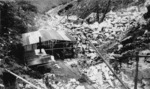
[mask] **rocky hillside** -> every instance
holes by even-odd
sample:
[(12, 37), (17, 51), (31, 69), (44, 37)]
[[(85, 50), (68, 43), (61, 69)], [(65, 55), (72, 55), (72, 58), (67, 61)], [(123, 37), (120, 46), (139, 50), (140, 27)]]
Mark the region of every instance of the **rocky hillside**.
[[(135, 59), (127, 56), (131, 56), (138, 52), (143, 55), (150, 55), (149, 46), (149, 32), (150, 27), (149, 12), (149, 0), (135, 0), (122, 0), (122, 2), (119, 0), (103, 0), (97, 4), (98, 0), (80, 0), (69, 2), (71, 0), (47, 0), (41, 1), (35, 0), (28, 3), (17, 3), (1, 4), (1, 8), (4, 14), (2, 29), (6, 34), (2, 34), (1, 37), (2, 43), (0, 44), (1, 52), (0, 58), (5, 59), (1, 64), (3, 73), (3, 67), (7, 68), (13, 71), (28, 81), (34, 84), (24, 84), (24, 82), (17, 80), (20, 88), (31, 89), (35, 85), (43, 89), (51, 88), (58, 89), (62, 88), (69, 89), (99, 89), (100, 87), (103, 89), (123, 89), (123, 87), (109, 69), (89, 43), (87, 37), (92, 42), (108, 61), (113, 69), (122, 80), (125, 85), (131, 89), (134, 87), (135, 67)], [(22, 65), (15, 65), (15, 69), (13, 63), (18, 64), (13, 60), (14, 56), (9, 56), (14, 53), (16, 54), (21, 53), (19, 48), (19, 52), (12, 49), (22, 46), (16, 46), (17, 42), (20, 43), (20, 40), (18, 40), (18, 34), (21, 35), (20, 29), (24, 29), (26, 33), (28, 28), (32, 27), (33, 25), (35, 30), (29, 30), (31, 31), (43, 29), (64, 30), (68, 32), (77, 39), (76, 49), (76, 59), (72, 60), (68, 59), (64, 61), (64, 64), (68, 66), (68, 70), (64, 70), (68, 73), (68, 75), (65, 75), (60, 67), (62, 67), (62, 64), (52, 65), (52, 70), (58, 69), (57, 71), (58, 73), (53, 72), (43, 75), (44, 79), (39, 76), (37, 80), (38, 73), (27, 67)], [(146, 89), (150, 86), (149, 83), (149, 58), (140, 58), (140, 68), (138, 88), (142, 89)], [(70, 70), (74, 70), (78, 69), (80, 78), (73, 78), (68, 77), (69, 73), (69, 68), (73, 68)], [(97, 22), (97, 14), (99, 19), (104, 18), (101, 23)], [(28, 5), (32, 7), (37, 7), (37, 9), (33, 8), (28, 8)], [(33, 12), (37, 10), (42, 13)], [(10, 19), (15, 22), (10, 23)], [(68, 81), (64, 80), (64, 75), (66, 80)], [(64, 4), (66, 2), (70, 3)], [(19, 10), (21, 12), (16, 12)], [(61, 6), (60, 3), (63, 3)], [(8, 23), (9, 25), (5, 24)], [(10, 38), (7, 40), (5, 39)], [(17, 5), (17, 7), (14, 6)]]

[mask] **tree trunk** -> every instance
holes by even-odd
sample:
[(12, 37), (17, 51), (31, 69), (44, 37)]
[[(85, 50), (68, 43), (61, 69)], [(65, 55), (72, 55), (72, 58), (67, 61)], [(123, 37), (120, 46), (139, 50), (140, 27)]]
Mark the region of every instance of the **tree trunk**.
[(103, 15), (100, 21), (98, 22), (100, 23), (104, 21), (102, 20), (104, 20), (107, 13), (109, 9), (111, 2), (111, 0), (109, 0), (106, 8), (104, 13), (103, 14)]
[(99, 1), (97, 1), (97, 3), (96, 10), (97, 8), (96, 13), (97, 13), (96, 16), (97, 22), (99, 22)]

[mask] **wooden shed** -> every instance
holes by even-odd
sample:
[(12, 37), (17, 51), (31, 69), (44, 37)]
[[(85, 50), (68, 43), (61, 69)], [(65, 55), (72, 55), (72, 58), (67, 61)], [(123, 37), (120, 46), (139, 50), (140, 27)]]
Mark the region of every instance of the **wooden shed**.
[[(68, 32), (60, 30), (54, 31), (56, 30), (40, 30), (32, 32), (22, 34), (22, 41), (25, 51), (25, 55), (24, 59), (28, 61), (27, 64), (31, 64), (31, 61), (36, 60), (38, 60), (36, 59), (40, 57), (39, 56), (36, 52), (37, 49), (42, 49), (45, 54), (43, 55), (53, 55), (55, 59), (63, 59), (69, 57), (69, 58), (73, 57), (74, 53), (73, 51), (73, 47), (76, 42), (76, 40), (71, 35), (70, 36)], [(40, 37), (40, 41), (39, 39)], [(44, 62), (46, 62), (45, 60)]]

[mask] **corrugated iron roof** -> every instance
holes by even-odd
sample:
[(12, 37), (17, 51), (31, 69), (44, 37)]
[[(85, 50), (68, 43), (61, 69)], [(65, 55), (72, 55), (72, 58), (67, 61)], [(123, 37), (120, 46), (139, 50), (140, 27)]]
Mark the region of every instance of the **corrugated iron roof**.
[(22, 34), (22, 42), (24, 46), (27, 45), (29, 45), (39, 43), (39, 37), (41, 37), (41, 40), (42, 42), (52, 40), (58, 40), (73, 41), (77, 41), (75, 39), (66, 32), (61, 30), (56, 31), (54, 30), (46, 30), (42, 29), (44, 30), (40, 30), (32, 32)]

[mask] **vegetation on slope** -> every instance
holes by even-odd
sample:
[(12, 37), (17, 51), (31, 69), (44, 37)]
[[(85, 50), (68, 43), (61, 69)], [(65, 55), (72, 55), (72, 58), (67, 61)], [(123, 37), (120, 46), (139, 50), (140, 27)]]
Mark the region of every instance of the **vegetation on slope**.
[(73, 0), (14, 0), (17, 1), (26, 1), (30, 2), (30, 4), (36, 7), (38, 12), (41, 13), (47, 12), (49, 10), (62, 4), (65, 4)]
[(21, 42), (21, 34), (27, 32), (28, 32), (29, 26), (30, 25), (34, 25), (33, 21), (35, 13), (37, 12), (36, 7), (27, 2), (8, 2), (2, 1), (0, 2), (1, 18), (1, 22), (0, 41), (0, 57), (4, 63), (8, 64), (13, 61), (14, 61), (14, 59), (19, 62), (22, 62), (23, 60), (23, 50)]
[[(3, 82), (5, 86), (9, 87), (11, 85), (6, 85), (10, 83), (10, 82), (14, 84), (15, 83), (13, 76), (10, 76), (10, 74), (8, 75), (9, 74), (3, 70), (6, 68), (18, 74), (25, 74), (29, 75), (33, 77), (39, 77), (38, 73), (33, 72), (32, 70), (28, 70), (27, 68), (23, 68), (24, 62), (24, 49), (22, 45), (21, 36), (21, 34), (27, 32), (31, 31), (36, 30), (34, 27), (34, 16), (35, 16), (37, 12), (37, 8), (29, 3), (30, 2), (24, 1), (11, 2), (7, 1), (0, 1), (0, 6), (1, 16), (0, 21), (1, 19), (0, 30), (0, 68), (0, 78), (3, 79)], [(8, 80), (8, 76), (9, 76), (9, 78)]]
[(78, 0), (78, 2), (73, 4), (72, 3), (72, 7), (70, 4), (70, 7), (66, 8), (65, 7), (62, 11), (61, 9), (61, 15), (67, 15), (71, 14), (78, 15), (79, 17), (84, 19), (85, 18), (90, 14), (93, 12), (99, 13), (102, 14), (100, 13), (104, 14), (110, 11), (111, 10), (117, 10), (123, 8), (125, 8), (132, 5), (132, 6), (134, 5), (138, 6), (136, 5), (143, 5), (145, 1), (146, 0), (138, 0), (136, 3), (135, 0)]

